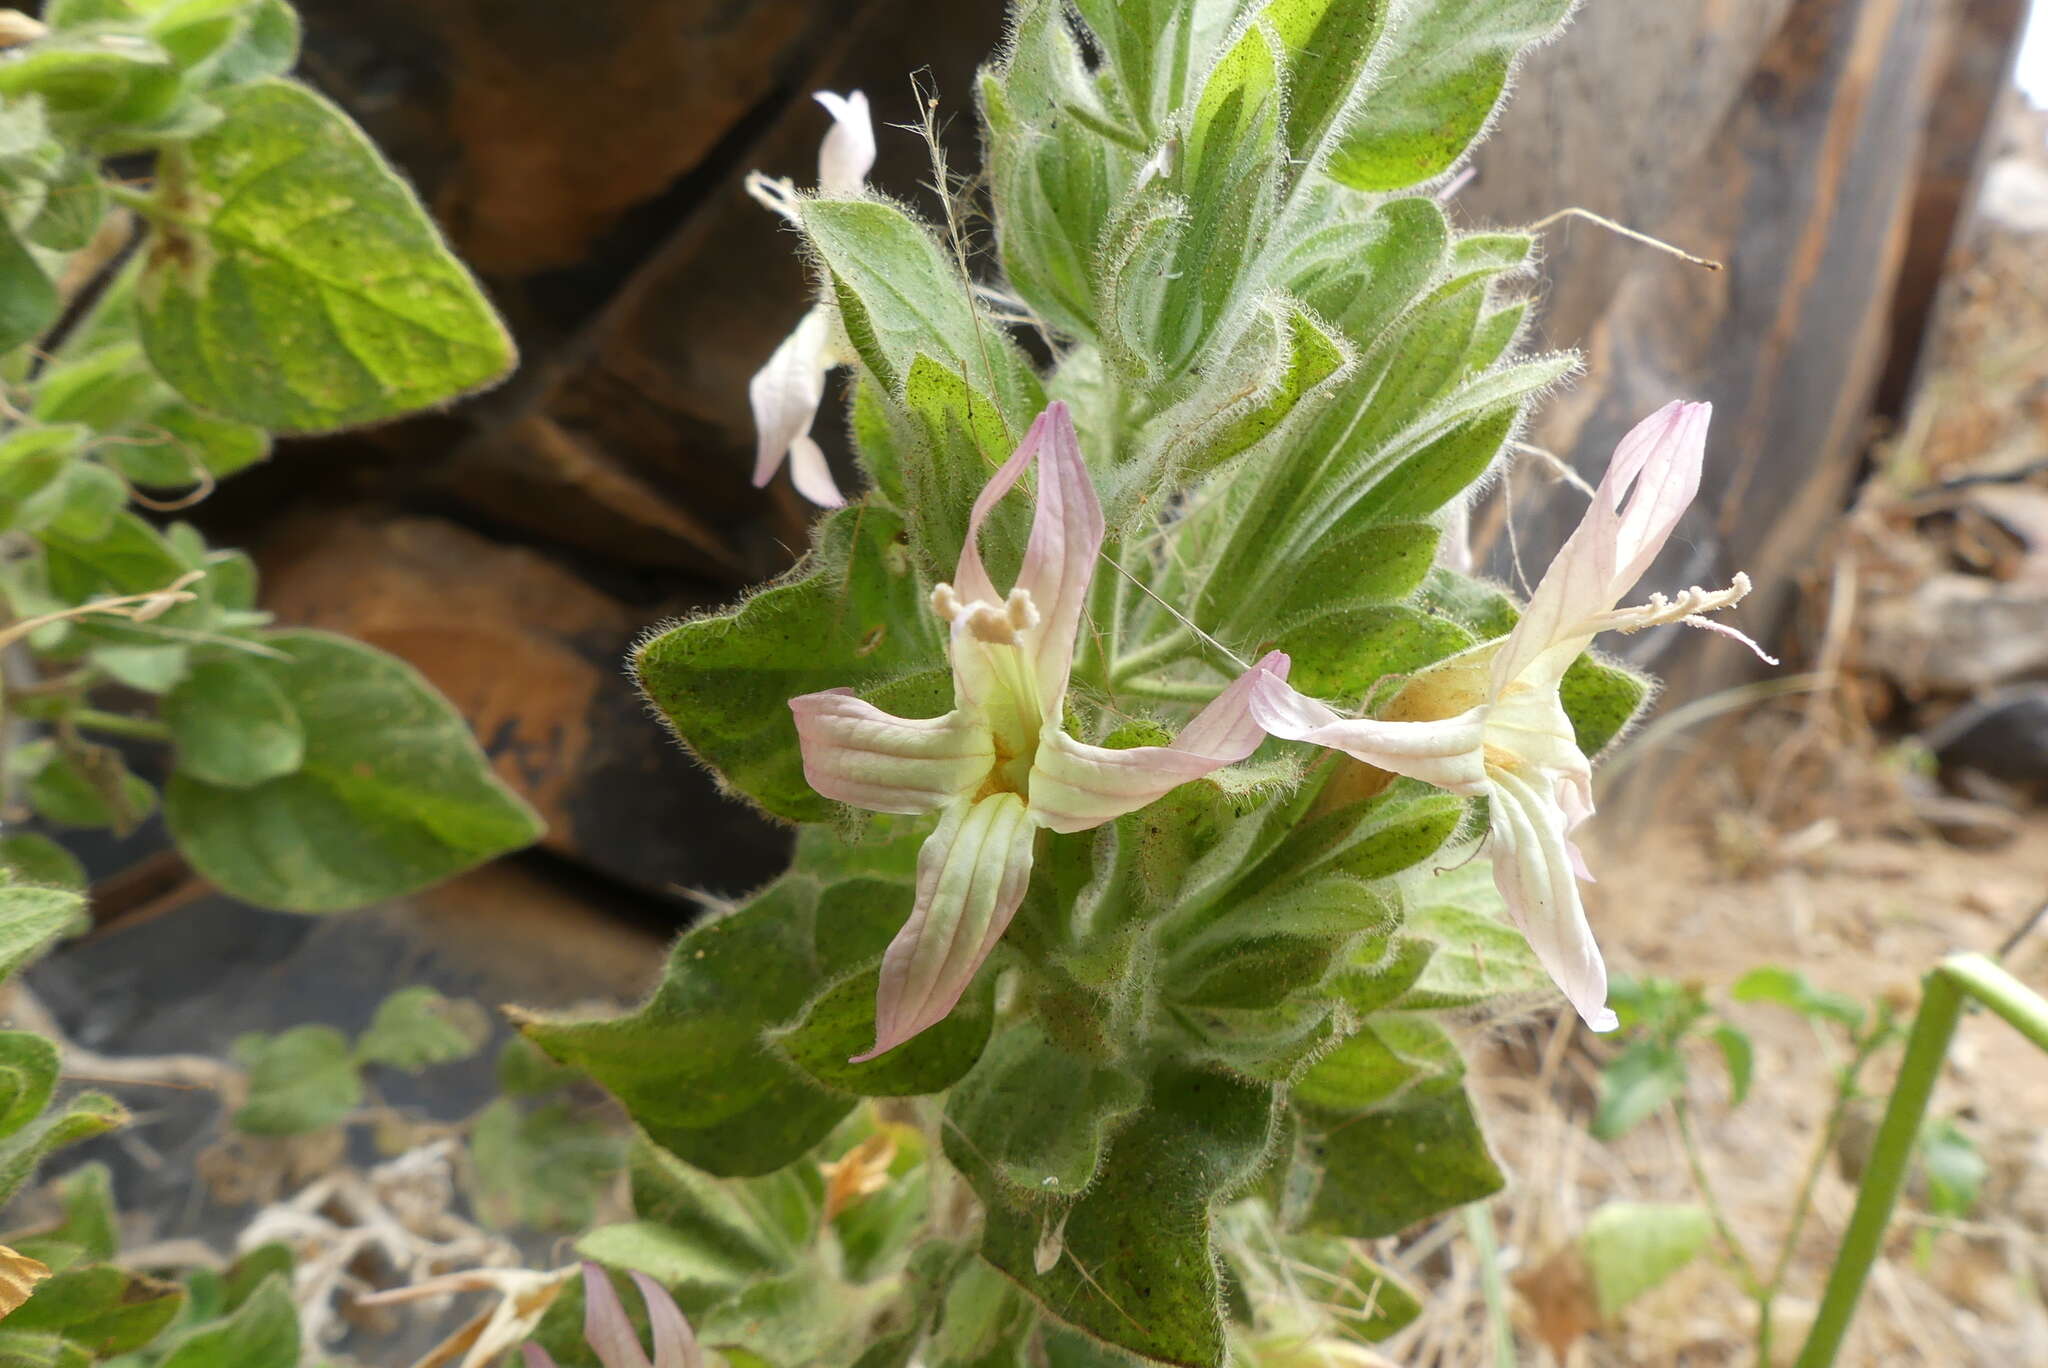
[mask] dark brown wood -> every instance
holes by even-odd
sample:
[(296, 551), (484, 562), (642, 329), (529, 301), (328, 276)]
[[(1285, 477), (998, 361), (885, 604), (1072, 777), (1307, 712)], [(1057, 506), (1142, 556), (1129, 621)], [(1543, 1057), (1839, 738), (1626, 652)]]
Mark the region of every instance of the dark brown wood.
[(464, 714), (503, 778), (537, 808), (549, 825), (542, 847), (628, 885), (674, 896), (695, 888), (733, 894), (765, 881), (786, 861), (787, 838), (742, 806), (720, 796), (710, 778), (680, 751), (646, 709), (623, 670), (632, 643), (650, 622), (699, 605), (631, 608), (533, 550), (499, 544), (444, 520), (390, 516), (372, 505), (289, 520), (255, 550), (265, 574), (266, 604), (286, 623), (338, 630), (400, 656), (421, 670)]

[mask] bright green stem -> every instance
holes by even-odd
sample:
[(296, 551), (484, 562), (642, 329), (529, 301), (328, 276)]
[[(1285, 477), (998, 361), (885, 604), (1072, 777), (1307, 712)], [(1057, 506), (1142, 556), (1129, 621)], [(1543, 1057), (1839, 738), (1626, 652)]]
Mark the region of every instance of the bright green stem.
[(1922, 1001), (1910, 1033), (1900, 1071), (1881, 1122), (1850, 1221), (1815, 1320), (1796, 1363), (1796, 1368), (1829, 1368), (1840, 1349), (1868, 1274), (1880, 1251), (1886, 1226), (1905, 1180), (1926, 1109), (1967, 998), (1974, 998), (1998, 1014), (2043, 1050), (2048, 1050), (2048, 1003), (1983, 954), (1953, 955), (1925, 979)]
[(1191, 653), (1196, 643), (1195, 634), (1183, 624), (1175, 623), (1164, 636), (1127, 653), (1119, 654), (1111, 676), (1118, 684), (1179, 660)]
[(103, 733), (153, 741), (168, 742), (173, 738), (169, 725), (154, 719), (140, 718), (93, 709), (80, 709), (70, 713), (70, 720), (78, 726)]

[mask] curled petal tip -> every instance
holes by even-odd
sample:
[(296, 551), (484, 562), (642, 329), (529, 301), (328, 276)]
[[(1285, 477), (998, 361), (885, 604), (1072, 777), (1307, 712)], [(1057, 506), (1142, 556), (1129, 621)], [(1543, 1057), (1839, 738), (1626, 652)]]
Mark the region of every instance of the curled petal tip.
[(1589, 1030), (1598, 1033), (1612, 1032), (1618, 1028), (1619, 1023), (1617, 1015), (1609, 1008), (1603, 1006), (1590, 1013), (1582, 1013), (1582, 1018)]

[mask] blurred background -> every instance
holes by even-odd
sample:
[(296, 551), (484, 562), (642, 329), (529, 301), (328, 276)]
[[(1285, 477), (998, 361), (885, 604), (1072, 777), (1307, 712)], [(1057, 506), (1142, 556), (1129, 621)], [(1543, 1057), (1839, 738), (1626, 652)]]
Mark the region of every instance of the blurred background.
[[(1722, 982), (1769, 957), (1853, 994), (1890, 992), (1946, 948), (2016, 946), (2008, 964), (2036, 985), (2048, 977), (2047, 937), (2019, 939), (2048, 892), (2048, 121), (2014, 78), (2048, 101), (2048, 19), (2026, 40), (2027, 0), (1589, 0), (1564, 39), (1536, 54), (1451, 209), (1466, 225), (1527, 224), (1582, 207), (1722, 265), (1711, 271), (1572, 217), (1545, 228), (1539, 342), (1585, 353), (1586, 373), (1544, 408), (1523, 452), (1472, 519), (1488, 571), (1516, 588), (1533, 579), (1584, 506), (1559, 463), (1594, 475), (1633, 419), (1675, 395), (1717, 403), (1707, 491), (1681, 535), (1695, 553), (1683, 582), (1714, 583), (1743, 568), (1760, 587), (1741, 623), (1786, 658), (1771, 674), (1704, 634), (1664, 632), (1628, 644), (1668, 682), (1661, 712), (1606, 769), (1595, 921), (1621, 966)], [(154, 826), (90, 850), (98, 930), (36, 971), (33, 986), (76, 1043), (99, 1052), (223, 1051), (235, 1034), (322, 1019), (355, 1031), (397, 983), (546, 1008), (635, 998), (657, 975), (663, 943), (700, 905), (763, 883), (786, 859), (788, 837), (722, 797), (648, 713), (623, 670), (627, 649), (651, 625), (724, 603), (793, 563), (808, 515), (783, 482), (755, 491), (746, 383), (809, 302), (794, 238), (739, 188), (749, 169), (810, 180), (825, 119), (811, 91), (865, 89), (882, 132), (874, 184), (934, 211), (909, 72), (926, 68), (955, 172), (975, 169), (971, 74), (1001, 36), (999, 0), (304, 0), (307, 79), (346, 107), (406, 171), (513, 325), (525, 360), (507, 385), (451, 411), (349, 436), (288, 444), (190, 514), (217, 543), (250, 546), (281, 621), (343, 630), (413, 661), (466, 713), (503, 774), (548, 818), (544, 845), (396, 906), (338, 922), (252, 911), (223, 900), (185, 868)], [(1973, 1120), (1994, 1181), (1965, 1260), (1892, 1270), (1869, 1304), (1903, 1363), (2048, 1363), (2048, 1325), (2035, 1288), (2048, 1278), (2048, 1081), (2040, 1061), (1989, 1033), (1967, 1042), (1947, 1110)], [(1519, 1180), (1501, 1219), (1532, 1249), (1604, 1196), (1681, 1193), (1687, 1180), (1666, 1135), (1589, 1153), (1562, 1110), (1594, 1066), (1553, 1042), (1548, 1021), (1502, 1043), (1497, 1104), (1522, 1124), (1494, 1127)], [(109, 1153), (165, 1237), (237, 1230), (248, 1192), (190, 1190), (193, 1158), (212, 1133), (207, 1100), (173, 1095)], [(1613, 1341), (1614, 1362), (1711, 1362), (1739, 1303), (1681, 1278)], [(1756, 1099), (1707, 1140), (1762, 1220), (1782, 1199), (1784, 1137), (1813, 1131), (1804, 1096)], [(455, 1116), (491, 1092), (482, 1065), (389, 1100)], [(1758, 1074), (1821, 1068), (1808, 1036), (1762, 1023)], [(1456, 1305), (1404, 1362), (1455, 1362)], [(1829, 1249), (1850, 1188), (1831, 1178), (1812, 1253)], [(287, 1178), (292, 1156), (244, 1154), (223, 1173)], [(1563, 1060), (1531, 1091), (1515, 1051)], [(844, 461), (843, 418), (818, 433)]]

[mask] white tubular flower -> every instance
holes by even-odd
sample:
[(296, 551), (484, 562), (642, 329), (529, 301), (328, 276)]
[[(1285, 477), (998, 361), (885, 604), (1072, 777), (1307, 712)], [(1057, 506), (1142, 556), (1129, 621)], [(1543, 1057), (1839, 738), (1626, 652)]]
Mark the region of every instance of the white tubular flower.
[[(763, 488), (787, 459), (795, 487), (806, 499), (824, 507), (837, 507), (846, 503), (832, 477), (823, 452), (810, 434), (823, 398), (826, 377), (833, 367), (853, 361), (835, 343), (835, 317), (829, 305), (814, 306), (749, 383), (749, 397), (757, 431), (757, 453), (753, 484)], [(827, 196), (845, 198), (861, 196), (877, 152), (866, 96), (857, 90), (845, 96), (821, 90), (815, 97), (835, 120), (820, 146), (819, 189)], [(781, 213), (792, 212), (787, 201), (764, 193), (764, 200)], [(783, 181), (778, 195), (795, 196)]]
[(1253, 684), (1252, 712), (1271, 734), (1337, 749), (1367, 764), (1490, 802), (1489, 851), (1496, 883), (1513, 919), (1545, 967), (1592, 1030), (1606, 1031), (1618, 1024), (1607, 1004), (1607, 975), (1578, 891), (1578, 880), (1592, 878), (1570, 833), (1594, 813), (1589, 766), (1558, 696), (1563, 674), (1599, 633), (1676, 623), (1710, 628), (1741, 640), (1774, 665), (1747, 637), (1697, 616), (1736, 604), (1750, 591), (1748, 578), (1738, 573), (1726, 591), (1688, 590), (1672, 599), (1656, 594), (1643, 606), (1616, 608), (1661, 550), (1698, 490), (1711, 407), (1673, 402), (1642, 422), (1620, 442), (1584, 519), (1549, 567), (1513, 631), (1504, 638), (1480, 644), (1416, 674), (1376, 719), (1350, 719), (1270, 678)]
[[(1075, 740), (1061, 728), (1075, 644), (1104, 532), (1103, 516), (1065, 404), (1052, 404), (976, 500), (955, 578), (932, 593), (932, 609), (949, 624), (956, 707), (942, 718), (904, 719), (887, 714), (841, 688), (791, 699), (807, 780), (820, 794), (870, 811), (943, 814), (920, 854), (911, 916), (884, 956), (878, 995), (876, 1043), (857, 1062), (883, 1054), (949, 1014), (1009, 924), (1028, 888), (1037, 828), (1075, 833), (1143, 807), (1181, 784), (1248, 757), (1263, 738), (1248, 709), (1254, 680), (1285, 680), (1288, 658), (1273, 652), (1221, 692), (1169, 745), (1110, 750)], [(1006, 595), (990, 582), (976, 543), (986, 516), (1035, 460), (1038, 466), (1034, 521), (1016, 584)]]

